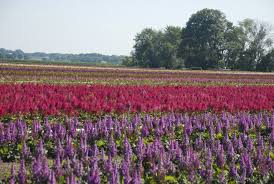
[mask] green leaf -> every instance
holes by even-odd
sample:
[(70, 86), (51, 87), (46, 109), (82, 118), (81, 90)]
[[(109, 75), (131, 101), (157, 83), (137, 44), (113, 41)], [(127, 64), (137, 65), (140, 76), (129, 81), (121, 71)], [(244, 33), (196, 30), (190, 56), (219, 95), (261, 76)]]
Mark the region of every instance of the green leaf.
[(274, 153), (272, 152), (269, 153), (272, 160), (274, 160)]
[(166, 181), (164, 182), (171, 184), (172, 183), (173, 184), (178, 183), (177, 179), (173, 176), (168, 175), (166, 176), (165, 176), (164, 180)]

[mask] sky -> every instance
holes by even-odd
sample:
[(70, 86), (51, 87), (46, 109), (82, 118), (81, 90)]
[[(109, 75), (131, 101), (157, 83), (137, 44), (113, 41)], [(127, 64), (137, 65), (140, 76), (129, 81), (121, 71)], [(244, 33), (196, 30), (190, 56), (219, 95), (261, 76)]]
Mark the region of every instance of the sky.
[(129, 55), (132, 50), (135, 35), (145, 28), (163, 29), (168, 25), (178, 26), (183, 27), (193, 13), (204, 8), (211, 8), (221, 10), (228, 17), (226, 18), (236, 24), (242, 19), (249, 18), (266, 22), (274, 25), (274, 0), (0, 0), (0, 48), (4, 48), (13, 50), (20, 49), (26, 52), (43, 52), (74, 53), (98, 53), (112, 55)]

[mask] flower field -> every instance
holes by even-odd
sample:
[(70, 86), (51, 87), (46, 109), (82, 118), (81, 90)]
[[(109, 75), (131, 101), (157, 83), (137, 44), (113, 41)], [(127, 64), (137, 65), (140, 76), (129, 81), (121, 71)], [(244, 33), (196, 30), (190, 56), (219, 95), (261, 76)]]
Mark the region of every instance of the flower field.
[(274, 183), (274, 110), (274, 75), (270, 73), (242, 73), (238, 72), (146, 70), (142, 69), (51, 66), (34, 65), (30, 66), (0, 65), (0, 179), (2, 183), (50, 183), (71, 184), (80, 183), (97, 184), (102, 183), (121, 184), (214, 183)]
[(96, 84), (119, 85), (194, 85), (200, 85), (205, 86), (214, 85), (212, 86), (221, 85), (274, 85), (274, 77), (273, 73), (263, 73), (241, 72), (231, 72), (209, 71), (195, 71), (173, 70), (139, 69), (117, 68), (101, 68), (97, 67), (69, 66), (43, 65), (4, 64), (0, 63), (0, 78), (2, 83), (13, 82), (52, 83), (65, 84), (67, 83), (72, 84)]

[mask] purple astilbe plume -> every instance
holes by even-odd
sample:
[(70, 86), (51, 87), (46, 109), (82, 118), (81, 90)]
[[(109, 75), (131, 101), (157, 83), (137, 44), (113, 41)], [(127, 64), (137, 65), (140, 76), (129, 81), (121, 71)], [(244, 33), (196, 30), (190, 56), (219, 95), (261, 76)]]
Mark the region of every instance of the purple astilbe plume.
[(61, 161), (64, 157), (65, 151), (66, 150), (64, 150), (60, 139), (57, 139), (56, 144), (55, 154), (58, 155), (59, 155)]
[(57, 184), (54, 170), (52, 170), (50, 171), (49, 184)]
[(70, 136), (67, 136), (66, 140), (65, 155), (70, 158), (73, 158), (74, 154), (75, 154), (74, 149), (72, 142), (72, 140)]
[(122, 164), (122, 168), (121, 169), (123, 178), (124, 184), (130, 184), (131, 179), (130, 176), (130, 163), (128, 161), (124, 160), (123, 160)]
[(192, 148), (188, 148), (186, 152), (186, 156), (185, 157), (182, 161), (182, 163), (183, 167), (187, 169), (188, 173), (188, 177), (191, 182), (194, 182), (195, 178), (195, 175), (199, 168), (200, 162), (199, 162), (197, 154), (194, 152)]
[(46, 182), (48, 180), (50, 173), (50, 171), (48, 167), (48, 162), (46, 157), (42, 157), (40, 156), (34, 160), (32, 168), (33, 178), (35, 181), (39, 183), (40, 182)]
[(8, 140), (13, 142), (16, 141), (17, 135), (17, 129), (15, 123), (11, 122), (10, 122), (8, 126), (8, 131), (7, 129), (8, 133), (9, 133), (7, 139), (8, 137)]
[(77, 177), (81, 177), (83, 175), (84, 171), (83, 165), (82, 161), (76, 160), (75, 165), (74, 163), (75, 167), (75, 173)]
[(241, 116), (240, 119), (239, 125), (240, 131), (245, 132), (247, 132), (249, 128), (248, 123), (245, 116)]
[(235, 147), (233, 148), (237, 147), (238, 140), (237, 137), (235, 133), (233, 133), (231, 141), (232, 143)]
[(216, 130), (216, 134), (223, 132), (222, 131), (222, 124), (219, 120), (217, 123)]
[(242, 168), (239, 170), (241, 170), (240, 179), (240, 183), (245, 183), (246, 179), (246, 169), (243, 165)]
[(46, 157), (43, 157), (42, 160), (42, 175), (45, 180), (47, 180), (49, 178), (50, 172), (48, 164), (48, 161)]
[(109, 154), (113, 157), (115, 157), (117, 155), (117, 151), (116, 144), (113, 139), (112, 137), (111, 137), (108, 144), (108, 148)]
[(0, 144), (1, 144), (5, 143), (6, 139), (6, 134), (5, 131), (6, 133), (4, 125), (1, 121), (0, 124)]
[(44, 140), (48, 140), (52, 138), (53, 137), (52, 133), (52, 129), (51, 126), (48, 121), (48, 118), (45, 118), (44, 121), (44, 131), (45, 129), (44, 133), (43, 138), (44, 136)]
[(57, 177), (60, 177), (62, 174), (62, 166), (61, 162), (63, 161), (61, 161), (59, 153), (57, 153), (55, 160), (55, 162), (54, 169)]
[(93, 158), (97, 159), (98, 154), (99, 156), (99, 151), (97, 146), (95, 143), (92, 149), (92, 154)]
[(235, 153), (234, 148), (232, 143), (231, 142), (228, 146), (227, 151), (227, 160), (229, 161), (233, 161), (235, 156)]
[(133, 175), (131, 183), (134, 184), (141, 184), (141, 178), (140, 173), (137, 172), (139, 171), (135, 170), (133, 174)]
[(36, 157), (42, 156), (45, 154), (44, 145), (43, 147), (43, 142), (44, 141), (40, 140), (37, 146), (36, 153)]
[(142, 137), (147, 137), (149, 134), (149, 130), (147, 126), (146, 125), (145, 123), (142, 128)]
[(271, 143), (273, 144), (274, 142), (274, 125), (271, 129), (270, 142)]
[(237, 141), (237, 148), (238, 152), (242, 152), (242, 151), (244, 147), (243, 145), (241, 136), (240, 135)]
[(89, 134), (93, 133), (91, 132), (93, 128), (94, 130), (94, 128), (93, 124), (91, 120), (86, 120), (88, 121), (85, 121), (84, 125), (84, 129), (85, 133), (89, 135)]
[(66, 134), (66, 130), (62, 124), (58, 123), (52, 125), (53, 138), (57, 140), (58, 139), (63, 140), (65, 138)]
[(252, 139), (249, 137), (247, 139), (247, 149), (249, 152), (253, 152), (253, 148), (254, 148)]
[(127, 132), (130, 136), (131, 135), (134, 133), (134, 130), (131, 123), (130, 122), (127, 126)]
[(166, 169), (164, 166), (164, 157), (165, 157), (164, 153), (164, 149), (159, 149), (158, 155), (158, 159), (156, 160), (158, 160), (157, 164), (158, 162), (157, 167), (157, 174), (159, 177), (163, 177), (165, 175)]
[(258, 133), (257, 138), (257, 143), (258, 147), (262, 148), (263, 150), (264, 148), (264, 144), (263, 137), (259, 134), (261, 133)]
[(68, 158), (66, 158), (65, 161), (63, 168), (64, 169), (63, 172), (67, 174), (67, 175), (73, 172), (72, 163), (71, 165), (71, 160)]
[(27, 139), (27, 128), (26, 123), (20, 120), (17, 120), (16, 125), (17, 125), (18, 133), (17, 131), (18, 137), (18, 139), (21, 141), (23, 141)]
[(112, 158), (111, 155), (108, 155), (108, 159), (104, 162), (104, 168), (106, 172), (107, 173), (111, 174), (113, 170)]
[(120, 138), (122, 134), (120, 126), (117, 124), (115, 125), (114, 134), (115, 138)]
[(237, 169), (234, 161), (232, 161), (230, 165), (229, 171), (229, 175), (232, 179), (237, 180), (238, 176)]
[(11, 172), (9, 180), (9, 184), (15, 184), (15, 169), (14, 165), (12, 165), (11, 170)]
[(212, 121), (210, 123), (209, 121), (208, 130), (209, 133), (211, 138), (213, 138), (215, 134), (215, 131), (214, 126)]
[(201, 136), (200, 136), (196, 138), (195, 143), (195, 149), (198, 150), (202, 149), (203, 145), (203, 142)]
[(138, 159), (138, 162), (142, 162), (143, 157), (144, 153), (145, 145), (144, 146), (143, 141), (140, 137), (138, 140), (138, 142), (136, 148), (136, 155)]
[[(183, 143), (182, 141), (183, 150), (187, 149), (187, 148), (190, 144), (189, 135), (186, 133), (184, 133), (183, 136)], [(184, 132), (186, 132), (185, 130)]]
[(25, 184), (27, 180), (27, 172), (25, 166), (25, 162), (22, 158), (20, 161), (20, 166), (18, 176), (18, 180), (19, 184)]
[(35, 120), (35, 121), (32, 122), (32, 136), (33, 138), (37, 138), (39, 135), (42, 128), (40, 122)]
[(264, 155), (263, 156), (262, 150), (260, 146), (257, 147), (256, 158), (256, 164), (259, 165), (263, 159)]
[(253, 167), (251, 159), (248, 153), (246, 152), (244, 152), (241, 157), (241, 163), (242, 163), (244, 164), (246, 168), (246, 172), (247, 176), (252, 176), (253, 172)]
[(110, 179), (111, 177), (110, 183), (113, 184), (118, 184), (119, 182), (119, 175), (118, 166), (116, 162), (114, 162), (113, 165), (113, 173), (112, 171), (111, 175)]
[(78, 120), (75, 116), (73, 119), (69, 119), (67, 122), (67, 127), (68, 125), (67, 130), (68, 130), (67, 133), (73, 138), (76, 136), (77, 132), (76, 133), (76, 129), (78, 122)]
[(66, 178), (66, 184), (76, 184), (76, 179), (74, 174), (72, 173), (70, 173)]
[(212, 164), (213, 166), (212, 152), (209, 147), (207, 150), (206, 157), (205, 168), (203, 172), (204, 177), (207, 182), (210, 183), (211, 183), (211, 182), (213, 178), (213, 171)]
[(245, 182), (247, 174), (247, 167), (245, 162), (244, 153), (241, 155), (240, 162), (240, 169), (238, 173), (239, 173), (240, 178), (240, 182), (243, 183)]
[(225, 163), (225, 158), (223, 146), (221, 144), (221, 149), (218, 151), (216, 159), (217, 159), (217, 164), (219, 168), (223, 168)]
[(262, 176), (268, 175), (266, 174), (273, 169), (271, 164), (274, 162), (272, 160), (269, 153), (268, 156), (263, 158), (257, 166), (257, 170), (259, 171)]
[(124, 158), (127, 160), (131, 160), (132, 153), (132, 149), (130, 144), (126, 136), (123, 143), (124, 147), (123, 151), (124, 155)]
[(87, 136), (85, 132), (83, 131), (81, 131), (80, 136), (80, 153), (79, 155), (83, 158), (89, 153), (87, 153), (88, 151), (87, 140)]
[(100, 184), (100, 174), (98, 166), (97, 161), (95, 158), (91, 164), (91, 167), (89, 168), (91, 168), (88, 175), (88, 184)]
[(40, 176), (41, 178), (42, 172), (41, 174), (42, 170), (42, 165), (41, 158), (40, 156), (36, 158), (35, 158), (34, 162), (33, 160), (32, 169), (33, 177), (34, 179), (39, 181)]
[(193, 129), (191, 120), (188, 118), (189, 119), (185, 119), (185, 123), (184, 132), (185, 133), (188, 135), (190, 135), (192, 133)]
[(22, 152), (22, 158), (27, 159), (29, 157), (30, 153), (30, 151), (27, 145), (26, 144), (25, 140), (23, 143)]

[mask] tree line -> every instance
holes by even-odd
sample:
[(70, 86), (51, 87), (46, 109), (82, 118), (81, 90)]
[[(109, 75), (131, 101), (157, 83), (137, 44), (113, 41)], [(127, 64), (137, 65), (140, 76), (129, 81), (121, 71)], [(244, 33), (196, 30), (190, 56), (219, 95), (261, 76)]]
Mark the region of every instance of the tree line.
[(153, 68), (157, 68), (162, 67), (171, 69), (180, 68), (212, 69), (216, 68), (225, 69), (255, 71), (274, 71), (274, 50), (272, 46), (273, 42), (270, 35), (271, 31), (270, 25), (250, 19), (241, 20), (238, 25), (233, 25), (233, 22), (228, 21), (224, 13), (218, 10), (210, 9), (203, 9), (192, 15), (187, 22), (185, 27), (168, 26), (163, 30), (155, 30), (151, 28), (146, 28), (136, 35), (135, 42), (131, 56), (123, 58), (123, 65), (130, 66), (135, 66)]
[(94, 53), (80, 54), (71, 54), (51, 53), (38, 52), (30, 53), (26, 53), (19, 49), (14, 51), (13, 50), (9, 50), (2, 48), (0, 48), (0, 59), (19, 60), (32, 60), (53, 61), (61, 61), (82, 62), (102, 63), (117, 64), (121, 64), (124, 57), (125, 56), (110, 55), (112, 56)]

